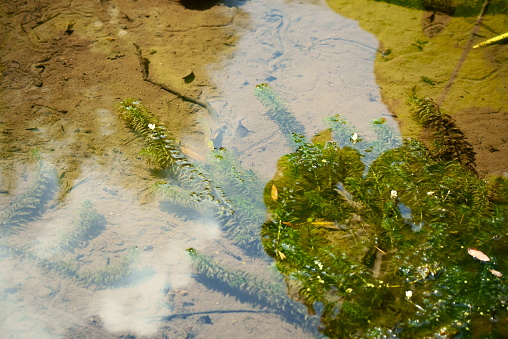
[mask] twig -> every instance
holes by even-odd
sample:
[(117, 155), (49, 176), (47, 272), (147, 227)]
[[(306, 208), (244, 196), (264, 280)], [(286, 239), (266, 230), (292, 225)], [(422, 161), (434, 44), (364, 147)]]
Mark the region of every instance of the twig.
[(142, 52), (139, 46), (134, 43), (134, 47), (135, 47), (141, 69), (143, 80), (157, 86), (162, 89), (166, 91), (175, 95), (185, 101), (190, 102), (204, 108), (208, 110), (209, 114), (215, 119), (218, 117), (216, 111), (207, 103), (202, 102), (185, 95), (181, 93), (177, 90), (166, 85), (155, 81), (149, 78), (149, 67), (150, 61), (142, 56)]
[(469, 38), (465, 45), (462, 53), (455, 68), (452, 72), (449, 79), (439, 100), (438, 101), (439, 106), (444, 102), (445, 98), (454, 82), (467, 56), (473, 47), (473, 43), (476, 35), (479, 29), (485, 15), (490, 4), (491, 0), (485, 0), (481, 10), (470, 34)]

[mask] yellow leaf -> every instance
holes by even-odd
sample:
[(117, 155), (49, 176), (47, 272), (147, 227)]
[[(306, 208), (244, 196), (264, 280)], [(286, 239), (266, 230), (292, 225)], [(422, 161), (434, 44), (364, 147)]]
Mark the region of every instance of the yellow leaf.
[(281, 260), (283, 260), (287, 257), (280, 251), (278, 251), (278, 254)]
[(276, 202), (278, 198), (278, 191), (275, 185), (273, 183), (272, 185), (271, 192), (271, 196), (274, 202)]
[(491, 260), (490, 259), (487, 255), (480, 251), (475, 249), (475, 248), (470, 247), (469, 249), (468, 247), (468, 254), (477, 259), (481, 261), (487, 262)]

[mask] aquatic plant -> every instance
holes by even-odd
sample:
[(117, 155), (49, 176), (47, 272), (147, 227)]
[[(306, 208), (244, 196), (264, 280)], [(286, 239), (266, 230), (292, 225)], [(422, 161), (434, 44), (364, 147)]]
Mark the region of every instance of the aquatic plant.
[(395, 129), (386, 123), (386, 119), (382, 118), (376, 119), (371, 122), (372, 128), (376, 135), (376, 139), (372, 140), (368, 140), (360, 136), (355, 130), (355, 126), (343, 118), (338, 114), (334, 115), (334, 116), (326, 118), (325, 120), (332, 131), (333, 139), (339, 147), (348, 147), (357, 150), (363, 158), (363, 162), (368, 165), (382, 153), (390, 149), (400, 146), (402, 142), (401, 137), (396, 133)]
[(173, 138), (169, 134), (166, 127), (161, 124), (141, 103), (139, 100), (127, 99), (120, 103), (118, 107), (118, 112), (121, 118), (126, 121), (133, 130), (143, 137), (146, 145), (141, 153), (147, 157), (149, 164), (163, 170), (168, 169), (174, 171), (177, 176), (180, 171), (183, 172), (186, 167), (193, 167), (180, 148), (179, 143)]
[(107, 265), (102, 268), (95, 270), (86, 270), (81, 273), (81, 268), (75, 259), (71, 258), (65, 259), (62, 255), (57, 253), (49, 257), (43, 256), (35, 250), (28, 244), (22, 246), (14, 245), (3, 239), (0, 243), (0, 251), (27, 263), (39, 267), (48, 272), (54, 272), (63, 277), (68, 278), (81, 284), (86, 287), (107, 288), (119, 283), (132, 273), (137, 263), (139, 256), (139, 251), (137, 247), (133, 247), (129, 249), (122, 260), (116, 265)]
[(184, 155), (179, 145), (162, 124), (138, 101), (128, 99), (119, 104), (119, 114), (129, 125), (136, 132), (145, 138), (145, 147), (141, 154), (148, 156), (149, 162), (158, 168), (169, 172), (169, 181), (164, 183), (158, 183), (153, 187), (158, 194), (165, 209), (172, 210), (166, 206), (171, 204), (206, 217), (211, 217), (218, 221), (223, 230), (245, 251), (250, 254), (259, 253), (260, 246), (259, 235), (259, 226), (262, 222), (264, 217), (262, 197), (262, 186), (259, 180), (253, 172), (241, 170), (233, 156), (224, 148), (211, 150), (208, 164), (193, 164)]
[[(334, 143), (318, 144), (306, 143), (293, 153), (283, 157), (279, 163), (280, 175), (266, 186), (264, 197), (272, 218), (262, 226), (262, 240), (267, 253), (277, 260), (277, 265), (310, 308), (322, 304), (322, 333), (331, 337), (359, 336), (376, 338), (394, 331), (401, 337), (419, 337), (435, 333), (450, 336), (457, 334), (470, 335), (478, 322), (489, 323), (489, 331), (496, 333), (506, 331), (506, 300), (507, 284), (501, 272), (508, 260), (495, 255), (506, 250), (508, 203), (508, 181), (500, 178), (488, 182), (478, 179), (474, 173), (457, 161), (445, 159), (414, 140), (407, 140), (402, 146), (383, 152), (365, 172), (360, 152), (348, 147), (341, 148)], [(466, 249), (475, 247), (497, 259), (487, 262), (475, 261)], [(491, 324), (487, 318), (493, 317), (501, 322)]]
[(88, 287), (92, 285), (102, 288), (110, 286), (114, 283), (119, 281), (132, 271), (135, 263), (134, 252), (129, 252), (121, 263), (116, 266), (108, 266), (97, 271), (87, 271), (80, 274), (80, 266), (75, 259), (66, 257), (66, 252), (71, 251), (75, 248), (87, 246), (89, 241), (97, 236), (105, 229), (106, 219), (94, 209), (91, 201), (85, 201), (81, 208), (79, 216), (68, 229), (60, 234), (58, 243), (44, 249), (42, 253), (30, 244), (19, 245), (14, 239), (17, 230), (46, 213), (48, 204), (55, 195), (58, 185), (56, 170), (45, 161), (38, 151), (34, 151), (34, 155), (38, 162), (38, 172), (36, 181), (24, 192), (14, 199), (4, 214), (1, 224), (0, 251), (44, 270), (51, 271), (82, 284)]
[(134, 272), (134, 270), (139, 260), (140, 254), (140, 249), (136, 246), (131, 246), (127, 251), (122, 260), (115, 265), (107, 265), (100, 269), (94, 270), (87, 270), (76, 275), (76, 279), (88, 286), (94, 285), (99, 288), (106, 288), (114, 286), (119, 283), (120, 283), (129, 275)]
[(243, 271), (229, 268), (214, 262), (212, 258), (201, 253), (194, 248), (190, 248), (186, 250), (192, 259), (193, 265), (196, 269), (198, 273), (209, 279), (225, 287), (220, 290), (229, 289), (238, 297), (240, 293), (245, 297), (247, 301), (267, 310), (274, 311), (289, 322), (302, 327), (309, 331), (314, 332), (317, 326), (316, 317), (309, 317), (305, 308), (288, 297), (284, 290), (278, 289), (271, 283), (264, 281), (253, 275)]
[(279, 129), (285, 137), (288, 144), (292, 148), (296, 146), (294, 139), (293, 134), (305, 135), (305, 130), (302, 124), (298, 122), (294, 116), (289, 111), (276, 92), (266, 83), (260, 83), (262, 84), (256, 85), (254, 93), (257, 99), (267, 108), (266, 115), (278, 125)]
[(74, 221), (71, 227), (59, 235), (59, 243), (58, 248), (63, 250), (70, 251), (77, 247), (86, 247), (86, 246), (90, 240), (96, 237), (105, 229), (106, 219), (93, 208), (93, 204), (87, 200), (82, 205), (79, 218)]
[[(154, 165), (160, 169), (169, 171), (174, 182), (167, 185), (176, 184), (185, 189), (190, 190), (194, 194), (181, 201), (188, 201), (191, 199), (200, 202), (207, 199), (211, 202), (216, 202), (223, 207), (227, 206), (224, 195), (220, 187), (214, 187), (203, 172), (189, 161), (181, 149), (178, 142), (171, 136), (166, 127), (161, 124), (140, 102), (132, 99), (127, 99), (119, 104), (119, 114), (129, 125), (134, 131), (144, 137), (146, 146), (140, 153), (148, 157), (149, 164)], [(164, 183), (160, 185), (160, 192), (164, 194)], [(170, 195), (175, 195), (173, 191)]]
[(42, 157), (38, 151), (34, 151), (34, 155), (38, 162), (38, 171), (36, 180), (28, 189), (17, 197), (15, 199), (4, 212), (0, 222), (0, 236), (8, 235), (16, 232), (16, 227), (20, 227), (25, 223), (34, 220), (42, 215), (46, 210), (49, 202), (54, 196), (58, 185), (58, 181), (55, 169), (44, 161)]
[[(118, 111), (120, 115), (129, 125), (137, 133), (144, 137), (146, 146), (140, 153), (148, 157), (148, 162), (160, 169), (169, 171), (172, 176), (173, 182), (165, 184), (158, 184), (159, 192), (163, 195), (167, 192), (168, 197), (176, 201), (177, 194), (190, 191), (191, 195), (179, 199), (183, 203), (189, 205), (190, 201), (199, 202), (207, 200), (210, 202), (216, 202), (223, 207), (227, 206), (222, 192), (220, 187), (214, 187), (206, 175), (202, 171), (189, 161), (181, 149), (179, 144), (169, 133), (166, 127), (161, 124), (140, 102), (132, 99), (127, 99), (119, 104)], [(174, 189), (170, 186), (176, 184), (185, 190)]]
[(230, 214), (223, 213), (217, 216), (223, 227), (238, 245), (252, 254), (256, 253), (260, 253), (261, 247), (259, 237), (259, 228), (265, 218), (265, 209), (263, 201), (263, 186), (260, 180), (254, 172), (242, 169), (232, 153), (224, 148), (211, 150), (208, 164), (209, 172), (215, 183), (221, 187), (227, 196), (230, 205), (234, 213)]
[(438, 105), (430, 98), (418, 98), (415, 92), (409, 99), (412, 109), (414, 119), (423, 127), (433, 132), (433, 147), (431, 150), (434, 157), (447, 161), (457, 160), (463, 165), (468, 167), (473, 170), (475, 165), (475, 154), (473, 146), (467, 141), (464, 135), (449, 115), (443, 113)]

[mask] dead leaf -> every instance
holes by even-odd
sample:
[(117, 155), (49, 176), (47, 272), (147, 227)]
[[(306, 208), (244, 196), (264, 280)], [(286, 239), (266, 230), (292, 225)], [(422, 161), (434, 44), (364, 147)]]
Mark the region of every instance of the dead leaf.
[(501, 272), (498, 271), (493, 269), (489, 269), (490, 272), (497, 277), (501, 277), (503, 276)]
[(468, 247), (468, 254), (477, 259), (481, 261), (487, 262), (491, 260), (490, 259), (487, 255), (480, 251), (475, 249), (475, 248), (470, 247), (469, 249)]
[(290, 222), (282, 222), (282, 224), (283, 224), (290, 227), (295, 229), (299, 229), (299, 226), (297, 226)]
[(195, 160), (199, 162), (206, 162), (206, 158), (202, 155), (190, 149), (183, 146), (180, 146), (181, 151), (188, 157)]
[(278, 191), (275, 185), (273, 183), (272, 185), (271, 192), (271, 196), (274, 202), (276, 202), (278, 198)]
[(280, 251), (277, 252), (281, 260), (283, 260), (287, 257)]

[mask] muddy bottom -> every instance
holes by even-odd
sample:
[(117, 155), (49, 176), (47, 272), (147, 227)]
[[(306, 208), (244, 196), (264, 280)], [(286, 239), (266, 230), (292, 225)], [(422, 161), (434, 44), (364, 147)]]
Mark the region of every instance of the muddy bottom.
[[(231, 150), (245, 169), (253, 169), (265, 183), (274, 175), (277, 159), (288, 151), (275, 127), (263, 115), (263, 109), (252, 93), (257, 83), (270, 83), (292, 106), (297, 117), (306, 123), (309, 138), (326, 128), (322, 118), (340, 113), (365, 130), (369, 120), (380, 117), (391, 118), (374, 83), (373, 63), (378, 45), (373, 36), (363, 34), (354, 21), (342, 19), (318, 1), (305, 2), (300, 9), (291, 1), (289, 11), (277, 2), (267, 9), (258, 2), (229, 1), (213, 6), (186, 7), (178, 1), (5, 1), (0, 5), (1, 37), (0, 202), (2, 213), (37, 181), (38, 162), (31, 151), (38, 150), (44, 162), (55, 169), (56, 193), (36, 218), (17, 224), (16, 233), (2, 238), (0, 289), (2, 332), (11, 337), (156, 338), (305, 338), (313, 336), (305, 328), (237, 296), (226, 294), (196, 279), (186, 248), (202, 249), (217, 262), (254, 274), (277, 285), (280, 277), (264, 254), (250, 257), (223, 235), (218, 224), (211, 219), (161, 211), (151, 186), (164, 178), (139, 153), (144, 143), (116, 114), (116, 104), (129, 97), (140, 99), (187, 151), (189, 157), (199, 163), (209, 154), (210, 142), (218, 142), (217, 133), (223, 133), (222, 145)], [(86, 200), (106, 219), (103, 233), (62, 254), (63, 261), (55, 268), (55, 248), (61, 237), (78, 218)], [(470, 139), (479, 141), (485, 148), (477, 147), (478, 162), (492, 161), (491, 155), (502, 154), (504, 147), (486, 137), (498, 138), (489, 119), (506, 119), (488, 111), (481, 113), (486, 119), (477, 119), (478, 111), (464, 111), (460, 118)], [(113, 286), (87, 285), (75, 278), (91, 272), (104, 272), (110, 267), (120, 267), (133, 248), (139, 255), (138, 267)], [(331, 27), (327, 34), (309, 31), (300, 41), (299, 19), (311, 26), (325, 23)], [(246, 68), (229, 60), (257, 54), (257, 65)], [(496, 156), (496, 168), (508, 168), (508, 157)], [(251, 31), (257, 31), (256, 38), (241, 39)], [(319, 15), (309, 18), (305, 14), (319, 9)], [(255, 24), (254, 17), (265, 18), (262, 25)], [(306, 58), (294, 58), (295, 48)]]

